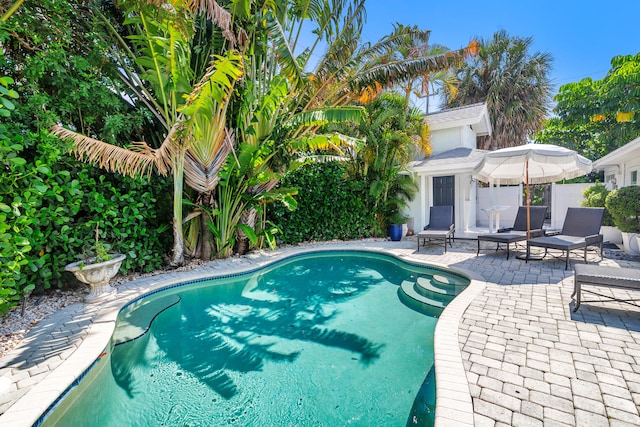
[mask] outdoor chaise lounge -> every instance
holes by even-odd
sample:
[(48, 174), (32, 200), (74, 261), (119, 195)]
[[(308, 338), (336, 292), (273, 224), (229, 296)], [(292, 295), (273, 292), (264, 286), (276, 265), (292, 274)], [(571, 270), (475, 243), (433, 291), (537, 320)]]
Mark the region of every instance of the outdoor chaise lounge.
[[(509, 259), (510, 251), (510, 244), (527, 240), (527, 210), (526, 206), (520, 206), (515, 219), (513, 227), (498, 230), (498, 233), (478, 234), (477, 241), (478, 246), (476, 256), (478, 256), (480, 251), (480, 241), (495, 242), (497, 243), (496, 251), (500, 248), (501, 243), (506, 244), (507, 252), (507, 260)], [(530, 237), (536, 237), (543, 236), (544, 232), (542, 229), (547, 209), (547, 206), (530, 206)]]
[(432, 206), (430, 209), (430, 220), (429, 225), (425, 226), (423, 231), (421, 231), (417, 234), (418, 252), (420, 248), (420, 241), (422, 238), (423, 246), (426, 244), (427, 239), (442, 240), (444, 241), (444, 248), (446, 254), (447, 246), (447, 241), (452, 248), (452, 242), (454, 239), (454, 231), (455, 233), (453, 206)]
[(530, 260), (530, 251), (531, 247), (545, 248), (545, 257), (549, 249), (562, 250), (565, 254), (565, 270), (568, 269), (570, 251), (577, 249), (584, 248), (584, 259), (587, 264), (587, 248), (590, 246), (599, 246), (601, 259), (602, 258), (603, 236), (599, 233), (605, 208), (568, 208), (562, 230), (559, 234), (534, 238), (527, 241), (527, 248), (526, 261)]
[[(581, 303), (581, 298), (582, 286), (587, 285), (616, 288), (640, 290), (640, 269), (634, 268), (624, 268), (595, 265), (577, 264), (574, 269), (574, 290), (571, 296), (575, 298), (575, 306), (573, 310), (576, 313)], [(626, 303), (638, 306), (635, 299), (620, 299), (607, 295), (591, 291), (583, 291), (612, 300)], [(585, 300), (584, 302), (595, 302), (598, 300)]]

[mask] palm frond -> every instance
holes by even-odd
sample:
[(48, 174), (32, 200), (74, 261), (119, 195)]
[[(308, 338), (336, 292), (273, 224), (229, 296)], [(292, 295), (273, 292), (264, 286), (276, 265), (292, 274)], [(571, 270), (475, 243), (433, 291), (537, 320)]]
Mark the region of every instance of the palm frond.
[(180, 111), (187, 115), (189, 120), (185, 123), (186, 133), (190, 141), (185, 158), (185, 180), (189, 186), (200, 192), (208, 192), (214, 189), (218, 182), (218, 174), (233, 146), (233, 135), (226, 130), (226, 113), (229, 101), (236, 82), (242, 75), (241, 56), (231, 53), (225, 57), (215, 57), (207, 72), (189, 96), (185, 105)]
[(349, 157), (332, 155), (305, 155), (297, 158), (296, 161), (303, 163), (318, 163), (339, 162), (347, 162), (351, 160)]
[(304, 71), (295, 56), (294, 52), (289, 43), (287, 37), (281, 24), (271, 13), (267, 13), (266, 17), (268, 30), (276, 49), (276, 53), (282, 66), (282, 71), (291, 79), (295, 86), (299, 85), (303, 81)]
[[(150, 176), (154, 165), (160, 174), (165, 175), (167, 171), (165, 160), (159, 162), (161, 152), (150, 147), (144, 142), (134, 142), (130, 149), (120, 147), (100, 141), (64, 128), (58, 125), (54, 125), (51, 130), (53, 134), (61, 138), (69, 138), (73, 140), (73, 152), (78, 159), (98, 166), (106, 170), (133, 177), (140, 176)], [(162, 152), (168, 151), (166, 146)]]
[(427, 57), (409, 60), (400, 60), (385, 64), (379, 64), (363, 72), (354, 78), (350, 83), (351, 89), (354, 91), (364, 87), (371, 87), (377, 82), (385, 86), (398, 82), (417, 77), (427, 73), (434, 72), (453, 67), (464, 59), (466, 49), (461, 49), (456, 51), (452, 51)]
[(361, 107), (333, 107), (331, 108), (326, 108), (304, 111), (293, 116), (287, 121), (286, 126), (293, 128), (304, 127), (310, 127), (319, 126), (331, 123), (339, 123), (351, 121), (359, 124), (365, 116), (365, 110)]
[[(233, 17), (227, 10), (222, 7), (214, 0), (177, 0), (172, 2), (175, 7), (187, 10), (195, 14), (205, 14), (210, 21), (221, 29), (224, 36), (230, 43), (233, 49), (236, 44), (236, 38), (232, 30)], [(166, 8), (167, 0), (145, 0), (147, 4)]]

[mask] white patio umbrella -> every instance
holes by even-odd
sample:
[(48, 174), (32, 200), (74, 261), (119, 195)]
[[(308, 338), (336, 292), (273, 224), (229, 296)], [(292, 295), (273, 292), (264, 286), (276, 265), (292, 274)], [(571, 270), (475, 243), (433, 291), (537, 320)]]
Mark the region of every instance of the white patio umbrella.
[(574, 151), (563, 147), (547, 144), (528, 144), (519, 146), (505, 148), (486, 153), (485, 157), (473, 170), (474, 177), (480, 181), (487, 182), (498, 179), (502, 183), (514, 185), (522, 183), (526, 185), (527, 225), (527, 238), (530, 238), (530, 199), (529, 184), (535, 184), (556, 182), (565, 179), (570, 179), (588, 174), (592, 169), (592, 162)]

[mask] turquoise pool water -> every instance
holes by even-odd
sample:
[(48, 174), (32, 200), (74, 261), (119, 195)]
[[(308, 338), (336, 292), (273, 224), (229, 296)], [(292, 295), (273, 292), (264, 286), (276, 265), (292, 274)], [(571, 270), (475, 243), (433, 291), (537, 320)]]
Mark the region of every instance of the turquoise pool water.
[[(75, 426), (225, 426), (371, 426), (432, 425), (435, 397), (433, 374), (433, 333), (440, 309), (412, 303), (401, 297), (401, 283), (431, 280), (432, 276), (461, 278), (452, 272), (409, 264), (385, 255), (362, 252), (323, 252), (289, 258), (257, 272), (174, 287), (136, 301), (121, 311), (111, 345), (84, 378), (45, 420), (44, 425)], [(453, 296), (441, 296), (445, 304)]]

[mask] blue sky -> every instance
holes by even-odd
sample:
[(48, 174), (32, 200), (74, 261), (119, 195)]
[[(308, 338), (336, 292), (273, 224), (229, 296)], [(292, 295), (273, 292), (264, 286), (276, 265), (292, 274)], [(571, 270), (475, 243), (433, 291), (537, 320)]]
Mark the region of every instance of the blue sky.
[(478, 37), (489, 39), (497, 31), (504, 28), (511, 36), (533, 37), (535, 51), (551, 53), (553, 60), (553, 69), (550, 77), (555, 86), (554, 94), (559, 86), (588, 77), (600, 80), (610, 68), (610, 59), (615, 56), (640, 53), (640, 35), (638, 23), (640, 16), (640, 0), (610, 0), (606, 1), (584, 0), (536, 0), (532, 1), (500, 0), (471, 1), (467, 0), (448, 1), (444, 0), (366, 0), (367, 18), (362, 40), (373, 42), (392, 31), (392, 25), (397, 22), (406, 25), (417, 25), (422, 29), (431, 29), (430, 42), (444, 45), (452, 49), (466, 46), (471, 39)]

